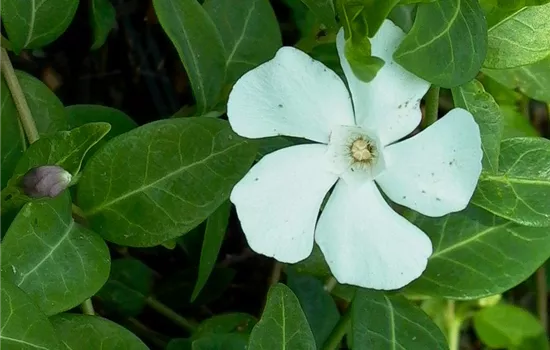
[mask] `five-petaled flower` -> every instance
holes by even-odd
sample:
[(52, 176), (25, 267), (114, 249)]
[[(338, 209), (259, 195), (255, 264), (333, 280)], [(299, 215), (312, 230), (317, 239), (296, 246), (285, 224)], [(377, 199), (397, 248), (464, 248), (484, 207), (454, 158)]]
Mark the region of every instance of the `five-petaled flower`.
[[(289, 47), (282, 47), (273, 59), (246, 73), (235, 85), (230, 95), (227, 114), (232, 127), (239, 135), (249, 138), (260, 138), (282, 135), (304, 138), (317, 142), (284, 148), (263, 157), (233, 189), (231, 196), (249, 244), (254, 251), (287, 263), (295, 263), (309, 257), (314, 241), (319, 245), (334, 276), (339, 282), (377, 289), (398, 289), (422, 275), (432, 251), (431, 241), (421, 230), (395, 212), (382, 197), (378, 187), (394, 202), (431, 217), (437, 217), (464, 209), (471, 198), (481, 171), (482, 152), (479, 128), (469, 111), (456, 108), (422, 132), (400, 142), (417, 127), (421, 119), (420, 102), (430, 85), (393, 62), (392, 55), (404, 36), (403, 32), (387, 19), (372, 40), (372, 54), (383, 59), (385, 64), (374, 79), (367, 83), (360, 81), (353, 73), (344, 55), (344, 35), (341, 29), (337, 37), (337, 48), (352, 97), (337, 74), (299, 50)], [(318, 220), (319, 212), (326, 194), (336, 184)]]

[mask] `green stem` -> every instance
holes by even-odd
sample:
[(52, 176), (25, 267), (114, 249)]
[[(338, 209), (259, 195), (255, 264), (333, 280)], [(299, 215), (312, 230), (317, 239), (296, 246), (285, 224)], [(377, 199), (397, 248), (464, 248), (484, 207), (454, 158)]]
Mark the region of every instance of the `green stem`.
[(330, 334), (324, 345), (322, 349), (325, 350), (331, 350), (338, 349), (341, 342), (348, 329), (351, 322), (352, 309), (351, 304), (342, 316)]
[(546, 331), (548, 328), (548, 293), (546, 271), (544, 264), (536, 271), (536, 283), (537, 305), (537, 312), (542, 325)]
[(448, 307), (446, 315), (447, 340), (449, 344), (449, 350), (458, 350), (460, 343), (460, 331), (462, 322), (461, 319), (456, 317), (455, 302), (452, 300), (448, 300)]
[(152, 297), (145, 298), (145, 300), (148, 306), (161, 314), (169, 319), (175, 324), (179, 326), (183, 329), (191, 333), (192, 333), (196, 330), (196, 326), (193, 322), (189, 321), (178, 314), (168, 307)]
[(436, 122), (438, 118), (439, 102), (440, 87), (432, 85), (428, 91), (426, 95), (425, 113), (424, 117), (422, 121), (422, 128), (424, 129)]
[(81, 305), (82, 312), (87, 315), (95, 315), (95, 313), (93, 305), (91, 299), (86, 299)]
[(18, 80), (6, 49), (0, 47), (0, 63), (1, 71), (9, 88), (19, 114), (20, 119), (28, 139), (29, 143), (33, 143), (40, 137), (38, 132), (30, 110), (21, 87)]
[(6, 38), (2, 35), (0, 35), (0, 45), (1, 47), (11, 51), (12, 50), (12, 46), (8, 39)]
[(328, 278), (324, 285), (324, 290), (330, 293), (335, 288), (338, 283), (334, 276), (330, 276), (332, 277)]

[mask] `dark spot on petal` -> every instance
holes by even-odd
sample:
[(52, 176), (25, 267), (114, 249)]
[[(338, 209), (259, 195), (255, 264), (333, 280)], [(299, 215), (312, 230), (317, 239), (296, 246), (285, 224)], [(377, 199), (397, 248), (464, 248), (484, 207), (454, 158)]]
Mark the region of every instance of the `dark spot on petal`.
[(436, 201), (441, 201), (441, 199), (437, 197), (436, 196)]
[(401, 103), (398, 107), (398, 109), (401, 109), (403, 106)]
[(279, 109), (280, 108), (283, 108), (283, 105), (282, 104), (278, 104)]
[(260, 179), (256, 177), (254, 180), (254, 181), (258, 181)]
[(426, 194), (426, 191), (424, 190), (422, 190), (421, 193)]
[(435, 174), (433, 171), (431, 174), (432, 177), (436, 175)]
[(403, 195), (402, 199), (406, 199), (408, 197), (404, 196)]

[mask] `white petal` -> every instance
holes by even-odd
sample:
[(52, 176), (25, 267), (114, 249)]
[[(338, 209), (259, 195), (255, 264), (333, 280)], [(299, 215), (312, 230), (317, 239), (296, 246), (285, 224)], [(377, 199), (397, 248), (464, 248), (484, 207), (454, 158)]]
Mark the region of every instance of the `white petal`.
[(280, 135), (294, 136), (325, 143), (327, 143), (333, 125), (354, 125), (353, 109), (349, 94), (342, 80), (331, 70), (321, 63), (313, 59), (301, 51), (291, 47), (282, 47), (273, 59), (248, 72), (237, 81), (229, 97), (227, 114), (232, 127), (239, 135), (250, 138), (259, 138)]
[(288, 147), (270, 154), (261, 159), (233, 189), (230, 200), (235, 204), (240, 221), (250, 247), (258, 253), (269, 256), (286, 263), (295, 263), (308, 257), (312, 251), (314, 230), (321, 204), (327, 192), (337, 179), (337, 175), (327, 171), (326, 154), (327, 146), (317, 144)]
[(392, 210), (384, 200), (373, 181), (368, 182), (359, 187), (350, 186), (340, 179), (321, 215), (316, 231), (315, 240), (320, 247), (334, 276), (339, 282), (367, 288), (388, 290), (401, 288), (420, 276), (426, 267), (428, 259), (432, 252), (431, 241), (422, 231)]
[(352, 95), (354, 104), (356, 121), (358, 125), (372, 130), (376, 130), (381, 141), (385, 145), (395, 141), (411, 133), (421, 121), (421, 112), (419, 106), (420, 101), (429, 88), (429, 83), (412, 74), (393, 61), (393, 54), (405, 35), (401, 29), (386, 19), (378, 32), (371, 40), (372, 48), (372, 55), (383, 59), (385, 63), (374, 79), (367, 83), (360, 81), (353, 73), (344, 55), (344, 48), (345, 42), (343, 28), (337, 35), (337, 45), (342, 67), (345, 73)]
[(479, 127), (470, 113), (463, 109), (455, 108), (444, 117), (419, 134), (409, 139), (387, 147), (384, 151), (386, 163), (386, 171), (379, 176), (376, 180), (386, 194), (392, 201), (408, 207), (428, 216), (436, 217), (465, 209), (475, 189), (482, 167), (481, 163), (482, 153)]

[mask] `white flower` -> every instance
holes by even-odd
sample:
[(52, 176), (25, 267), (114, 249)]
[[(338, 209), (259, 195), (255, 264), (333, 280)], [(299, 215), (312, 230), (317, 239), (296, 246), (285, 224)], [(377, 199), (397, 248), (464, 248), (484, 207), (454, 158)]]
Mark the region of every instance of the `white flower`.
[[(385, 64), (374, 80), (366, 84), (354, 76), (343, 54), (344, 40), (342, 29), (337, 38), (337, 47), (353, 100), (353, 104), (345, 85), (335, 73), (299, 50), (289, 47), (282, 47), (272, 60), (248, 72), (235, 85), (230, 95), (227, 114), (232, 127), (239, 135), (250, 138), (260, 138), (283, 135), (305, 138), (318, 143), (287, 147), (263, 157), (234, 188), (231, 196), (249, 244), (254, 251), (287, 263), (295, 263), (309, 257), (315, 241), (319, 245), (334, 276), (339, 282), (375, 289), (397, 289), (418, 278), (425, 269), (432, 250), (430, 239), (419, 229), (391, 209), (380, 193), (376, 183), (391, 200), (428, 216), (436, 217), (464, 209), (470, 200), (480, 174), (482, 153), (479, 129), (470, 112), (457, 108), (419, 134), (403, 141), (395, 142), (411, 133), (421, 121), (420, 101), (430, 84), (411, 74), (393, 61), (392, 55), (404, 36), (403, 32), (387, 19), (372, 41), (372, 54), (385, 60)], [(336, 184), (317, 223), (320, 207), (327, 193)]]

